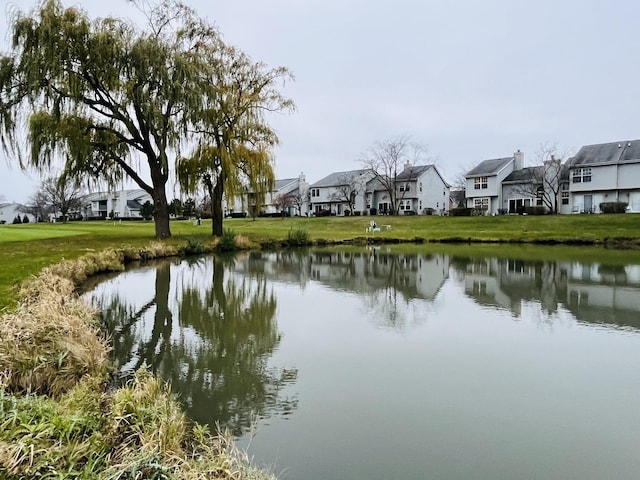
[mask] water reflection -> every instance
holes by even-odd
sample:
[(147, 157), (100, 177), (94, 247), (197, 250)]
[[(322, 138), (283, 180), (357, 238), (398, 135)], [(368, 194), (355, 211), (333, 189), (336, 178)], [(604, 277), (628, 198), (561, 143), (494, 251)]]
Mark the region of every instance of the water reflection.
[[(267, 362), (281, 341), (275, 319), (276, 299), (264, 276), (242, 277), (228, 273), (234, 263), (234, 259), (207, 258), (189, 262), (160, 262), (153, 268), (155, 281), (151, 290), (148, 282), (137, 282), (135, 277), (141, 273), (133, 272), (124, 287), (115, 291), (98, 287), (93, 294), (93, 300), (101, 306), (103, 319), (112, 332), (115, 365), (125, 378), (146, 363), (165, 380), (170, 381), (173, 390), (178, 393), (192, 418), (203, 423), (219, 422), (237, 436), (250, 427), (254, 419), (276, 414), (287, 415), (297, 407), (297, 399), (279, 395), (281, 388), (297, 380), (296, 368), (269, 368)], [(142, 278), (148, 278), (151, 273), (148, 269)]]
[(309, 282), (319, 283), (339, 291), (354, 293), (362, 296), (369, 316), (374, 323), (383, 326), (403, 330), (410, 321), (419, 322), (424, 310), (420, 311), (412, 301), (418, 299), (433, 302), (449, 275), (449, 259), (445, 254), (395, 253), (389, 247), (372, 247), (353, 251), (339, 250), (300, 250), (277, 252), (261, 252), (252, 254), (236, 264), (236, 269), (251, 274), (262, 274), (271, 281), (299, 284), (303, 290)]
[(250, 427), (253, 418), (292, 412), (297, 406), (297, 396), (281, 394), (284, 387), (296, 381), (296, 368), (271, 368), (267, 362), (282, 341), (276, 323), (277, 301), (273, 292), (275, 282), (296, 285), (303, 291), (312, 282), (335, 290), (360, 295), (370, 323), (399, 330), (423, 321), (428, 311), (424, 302), (437, 310), (437, 296), (451, 273), (462, 286), (466, 295), (482, 306), (509, 310), (515, 318), (521, 318), (523, 306), (529, 302), (539, 304), (547, 322), (560, 310), (567, 310), (580, 322), (611, 324), (622, 327), (640, 329), (640, 265), (609, 266), (605, 264), (446, 255), (434, 253), (394, 253), (393, 249), (383, 247), (350, 251), (340, 250), (257, 252), (233, 259), (207, 258), (179, 262), (167, 261), (116, 277), (125, 287), (98, 286), (91, 296), (101, 307), (105, 321), (112, 332), (115, 365), (125, 378), (145, 363), (171, 383), (195, 419), (204, 422), (218, 421), (237, 434)]
[(570, 311), (577, 320), (589, 323), (604, 323), (624, 327), (640, 328), (640, 265), (614, 266), (597, 263), (583, 263), (563, 261), (535, 261), (515, 259), (478, 257), (474, 258), (453, 256), (450, 263), (464, 284), (465, 293), (480, 304), (510, 310), (515, 317), (521, 317), (524, 302), (538, 302), (548, 314), (553, 314), (563, 307)]
[(115, 363), (124, 375), (146, 362), (173, 386), (194, 419), (230, 427), (257, 460), (301, 479), (380, 478), (637, 478), (640, 419), (638, 412), (640, 357), (640, 265), (617, 266), (604, 255), (598, 262), (553, 261), (439, 253), (394, 247), (257, 252), (231, 259), (209, 258), (163, 262), (123, 273), (97, 286), (90, 296), (102, 307), (113, 337)]

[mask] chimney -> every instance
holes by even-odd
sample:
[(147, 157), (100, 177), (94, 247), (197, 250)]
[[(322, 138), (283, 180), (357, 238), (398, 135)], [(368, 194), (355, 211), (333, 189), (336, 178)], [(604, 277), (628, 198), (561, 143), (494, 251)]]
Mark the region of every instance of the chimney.
[(519, 148), (514, 154), (514, 170), (520, 170), (524, 168), (524, 154)]
[(302, 183), (306, 181), (306, 180), (305, 176), (303, 172), (301, 172), (299, 176), (299, 182), (301, 182)]

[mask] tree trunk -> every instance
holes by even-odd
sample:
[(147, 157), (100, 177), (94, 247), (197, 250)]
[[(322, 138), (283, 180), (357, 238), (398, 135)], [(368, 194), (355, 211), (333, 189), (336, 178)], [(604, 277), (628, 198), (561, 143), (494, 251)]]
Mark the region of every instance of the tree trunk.
[(153, 198), (154, 202), (154, 212), (155, 232), (156, 238), (160, 239), (171, 237), (171, 234), (169, 220), (169, 211), (165, 188), (165, 184), (163, 183), (159, 185), (154, 182)]
[(212, 206), (211, 205), (212, 213), (212, 236), (222, 236), (223, 230), (223, 218), (222, 207), (223, 189), (224, 179), (219, 178), (214, 188), (211, 196)]

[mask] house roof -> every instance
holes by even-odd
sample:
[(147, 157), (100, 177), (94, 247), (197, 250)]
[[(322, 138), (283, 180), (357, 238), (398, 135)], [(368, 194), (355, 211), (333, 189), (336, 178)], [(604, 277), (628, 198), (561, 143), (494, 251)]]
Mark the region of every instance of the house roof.
[(526, 167), (519, 170), (515, 170), (508, 175), (503, 181), (503, 183), (521, 183), (532, 182), (535, 180), (542, 179), (544, 172), (544, 166), (535, 166), (533, 167)]
[(597, 165), (603, 165), (625, 163), (635, 163), (640, 162), (640, 140), (633, 140), (631, 141), (623, 141), (583, 146), (575, 156), (570, 168), (580, 168), (584, 166)]
[(313, 188), (329, 187), (342, 185), (346, 185), (350, 183), (355, 179), (369, 172), (369, 169), (363, 169), (359, 170), (356, 170), (340, 172), (335, 172), (327, 176), (315, 183), (309, 186)]
[(510, 162), (513, 160), (513, 157), (506, 157), (502, 158), (492, 159), (482, 161), (475, 167), (466, 174), (466, 177), (482, 176), (486, 176), (496, 174)]
[(127, 207), (132, 210), (139, 210), (142, 206), (142, 204), (137, 200), (127, 200)]
[(275, 191), (279, 191), (288, 186), (292, 184), (298, 180), (298, 178), (289, 178), (287, 179), (277, 179), (275, 183)]
[(417, 179), (417, 178), (430, 169), (433, 168), (433, 165), (417, 165), (415, 166), (409, 166), (404, 169), (396, 178), (397, 181), (404, 181)]

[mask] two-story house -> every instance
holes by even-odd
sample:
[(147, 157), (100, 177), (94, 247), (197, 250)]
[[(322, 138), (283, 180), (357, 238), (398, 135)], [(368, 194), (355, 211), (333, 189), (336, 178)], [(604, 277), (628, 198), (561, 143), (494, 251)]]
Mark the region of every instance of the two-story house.
[(628, 204), (628, 210), (632, 212), (640, 212), (640, 140), (633, 140), (583, 146), (568, 164), (568, 175), (569, 189), (566, 194), (569, 198), (573, 213), (595, 213), (600, 212), (599, 204), (605, 202), (624, 202)]
[(396, 196), (399, 214), (423, 214), (430, 213), (444, 215), (448, 213), (449, 208), (450, 186), (443, 178), (434, 165), (428, 165), (414, 166), (407, 164), (404, 169), (396, 178)]
[(350, 214), (355, 211), (364, 211), (367, 207), (365, 192), (367, 184), (373, 177), (373, 173), (366, 169), (341, 172), (335, 172), (327, 176), (315, 183), (309, 186), (309, 201), (311, 210), (313, 214), (317, 214), (321, 212), (328, 212), (334, 215), (341, 215)]
[(81, 213), (84, 219), (107, 218), (135, 218), (140, 216), (140, 210), (143, 204), (148, 201), (153, 203), (153, 199), (145, 190), (139, 189), (133, 189), (129, 190), (123, 190), (91, 193), (81, 199), (82, 202)]
[(493, 215), (507, 212), (509, 207), (507, 199), (503, 197), (503, 190), (502, 185), (504, 180), (508, 176), (515, 170), (521, 170), (524, 166), (524, 153), (519, 150), (511, 157), (484, 160), (465, 175), (466, 181), (466, 186), (467, 207), (472, 208), (486, 215)]
[(258, 201), (254, 192), (250, 191), (243, 195), (232, 199), (223, 198), (223, 211), (225, 216), (236, 214), (249, 215), (260, 215), (265, 214), (269, 215), (283, 212), (290, 216), (307, 215), (309, 207), (308, 202), (308, 192), (309, 186), (303, 172), (298, 177), (292, 178), (276, 179), (272, 190), (266, 192), (263, 199)]

